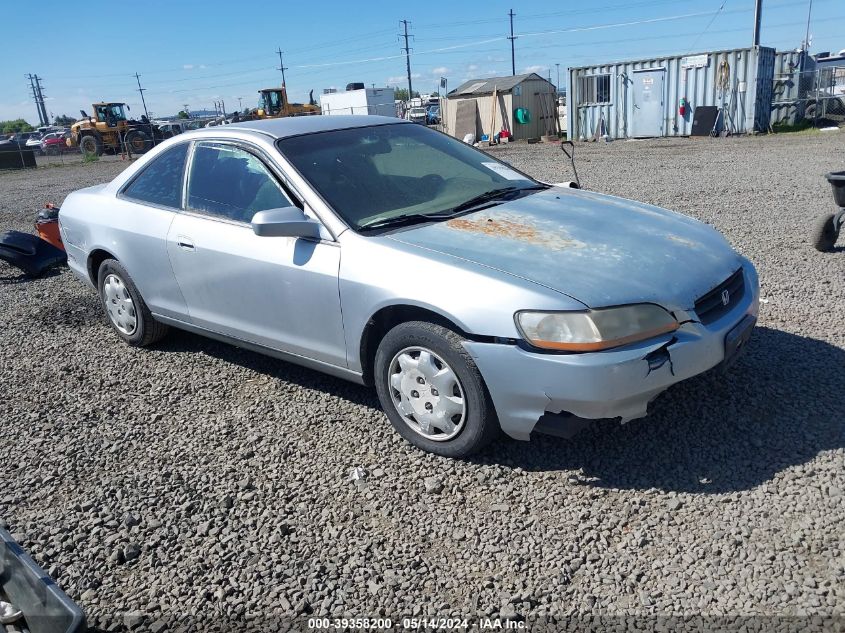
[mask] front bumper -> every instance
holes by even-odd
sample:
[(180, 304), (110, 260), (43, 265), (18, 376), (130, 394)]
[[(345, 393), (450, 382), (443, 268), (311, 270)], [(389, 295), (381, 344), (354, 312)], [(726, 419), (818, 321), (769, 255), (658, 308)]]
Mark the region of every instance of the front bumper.
[(566, 412), (587, 419), (620, 418), (624, 421), (645, 416), (650, 402), (673, 384), (705, 372), (725, 360), (725, 337), (746, 315), (756, 319), (759, 303), (759, 285), (756, 272), (749, 261), (743, 265), (746, 292), (741, 301), (729, 312), (706, 326), (697, 321), (687, 321), (675, 332), (650, 340), (603, 352), (579, 354), (552, 354), (532, 352), (517, 346), (467, 341), (463, 344), (476, 363), (487, 385), (503, 431), (513, 438), (527, 440), (542, 414)]

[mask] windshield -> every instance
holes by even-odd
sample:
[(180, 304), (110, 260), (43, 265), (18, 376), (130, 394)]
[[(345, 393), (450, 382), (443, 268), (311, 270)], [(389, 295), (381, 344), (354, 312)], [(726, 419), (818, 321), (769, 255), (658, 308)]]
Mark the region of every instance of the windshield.
[(349, 225), (355, 230), (390, 219), (414, 215), (447, 213), (466, 202), (488, 192), (507, 189), (530, 189), (537, 184), (527, 176), (460, 141), (422, 126), (407, 124), (392, 124), (310, 134), (278, 140), (278, 146), (282, 153)]

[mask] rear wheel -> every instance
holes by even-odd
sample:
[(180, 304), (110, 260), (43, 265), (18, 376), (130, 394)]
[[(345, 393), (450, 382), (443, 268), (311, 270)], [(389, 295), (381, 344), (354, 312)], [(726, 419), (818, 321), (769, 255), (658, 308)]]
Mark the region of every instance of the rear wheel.
[(161, 339), (168, 332), (168, 327), (154, 319), (149, 309), (126, 271), (118, 261), (113, 259), (107, 259), (99, 266), (98, 281), (98, 289), (105, 312), (113, 328), (126, 343), (132, 346), (148, 346)]
[(838, 237), (838, 232), (835, 220), (835, 214), (830, 213), (823, 216), (817, 219), (814, 225), (812, 236), (812, 242), (817, 251), (826, 252), (832, 250)]
[(498, 435), (499, 427), (494, 408), (479, 371), (472, 359), (463, 347), (461, 337), (449, 329), (428, 322), (407, 322), (399, 325), (390, 330), (379, 345), (375, 359), (375, 384), (382, 406), (394, 427), (401, 436), (419, 448), (442, 456), (461, 458), (479, 451)]
[(142, 154), (149, 150), (153, 145), (150, 137), (146, 132), (139, 130), (131, 130), (126, 135), (125, 139), (132, 152), (138, 154)]

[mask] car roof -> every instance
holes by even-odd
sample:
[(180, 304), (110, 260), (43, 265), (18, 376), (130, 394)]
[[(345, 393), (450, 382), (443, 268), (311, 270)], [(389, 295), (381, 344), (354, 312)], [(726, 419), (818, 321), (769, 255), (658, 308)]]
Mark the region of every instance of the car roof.
[(408, 123), (400, 118), (369, 115), (307, 115), (303, 116), (288, 117), (255, 121), (235, 122), (224, 127), (229, 130), (236, 130), (240, 129), (263, 133), (276, 139), (313, 133), (390, 124), (404, 124)]

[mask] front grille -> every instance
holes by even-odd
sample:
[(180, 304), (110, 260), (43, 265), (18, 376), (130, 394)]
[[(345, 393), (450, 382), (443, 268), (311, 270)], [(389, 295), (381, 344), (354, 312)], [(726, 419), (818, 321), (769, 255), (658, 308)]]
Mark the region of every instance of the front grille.
[[(743, 272), (740, 268), (726, 280), (695, 301), (694, 309), (701, 322), (706, 325), (715, 321), (730, 311), (744, 296), (744, 281)], [(728, 291), (729, 298), (727, 304), (723, 301), (723, 291)]]

